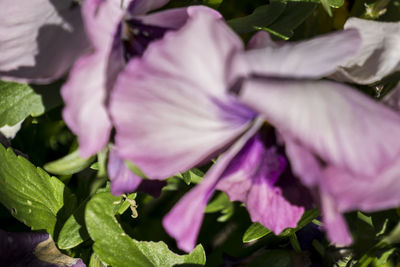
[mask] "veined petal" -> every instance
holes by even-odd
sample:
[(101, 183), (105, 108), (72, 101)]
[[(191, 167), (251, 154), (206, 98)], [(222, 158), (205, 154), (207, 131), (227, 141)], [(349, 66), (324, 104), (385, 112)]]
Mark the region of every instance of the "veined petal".
[(264, 79), (245, 81), (239, 98), (250, 107), (260, 112), (268, 122), (275, 126), (283, 136), (289, 137), (327, 163), (357, 175), (364, 175), (372, 178), (394, 163), (400, 155), (400, 143), (397, 138), (400, 134), (400, 117), (398, 113), (349, 87), (345, 85), (328, 81), (309, 81)]
[(260, 139), (257, 136), (252, 138), (231, 162), (218, 183), (216, 188), (227, 193), (231, 200), (238, 200), (243, 202), (246, 206), (253, 222), (259, 222), (278, 235), (284, 229), (290, 227), (295, 228), (304, 211), (304, 208), (292, 205), (283, 197), (281, 189), (274, 185), (286, 166), (286, 162), (283, 157), (277, 154), (273, 148), (266, 149)]
[(340, 69), (333, 75), (331, 77), (337, 80), (362, 84), (368, 84), (379, 81), (386, 76), (396, 71), (400, 71), (400, 22), (382, 22), (367, 20), (356, 18), (349, 18), (345, 25), (345, 29), (356, 29), (360, 32), (362, 40), (362, 45), (359, 52), (342, 65)]
[(240, 135), (249, 125), (255, 114), (237, 102), (236, 98), (227, 94), (226, 74), (231, 54), (242, 48), (242, 43), (225, 24), (207, 11), (200, 10), (177, 32), (168, 32), (161, 41), (152, 42), (141, 58), (133, 58), (119, 77), (111, 99), (111, 112), (116, 129), (116, 145), (121, 157), (134, 161), (148, 177), (162, 179), (186, 170), (210, 158)]
[(221, 176), (232, 160), (240, 151), (247, 142), (258, 130), (262, 124), (262, 119), (256, 119), (252, 127), (223, 154), (211, 168), (207, 173), (203, 181), (183, 197), (166, 216), (163, 220), (163, 226), (168, 233), (177, 240), (178, 247), (187, 252), (191, 251), (195, 247), (196, 241), (204, 215), (204, 210), (215, 189), (216, 186)]
[(0, 77), (1, 79), (35, 83), (46, 83), (59, 78), (64, 75), (78, 57), (86, 52), (89, 47), (89, 43), (84, 30), (79, 6), (74, 6), (72, 1), (68, 0), (62, 1), (39, 0), (35, 1), (11, 0), (1, 0), (0, 5)]
[(259, 33), (255, 35), (256, 40), (250, 41), (250, 47), (257, 47), (257, 49), (251, 49), (235, 58), (240, 62), (235, 62), (236, 65), (243, 64), (243, 61), (247, 62), (247, 73), (252, 74), (281, 77), (312, 78), (317, 78), (325, 76), (335, 71), (337, 67), (346, 62), (358, 52), (361, 40), (358, 31), (350, 29), (329, 34), (305, 41), (290, 43), (283, 43), (275, 44), (264, 35)]
[(154, 10), (160, 8), (169, 2), (169, 0), (132, 0), (132, 1), (129, 7), (129, 12), (133, 15), (142, 15), (147, 13), (152, 10)]
[(107, 167), (108, 173), (111, 183), (111, 190), (112, 194), (118, 196), (124, 193), (130, 193), (135, 191), (143, 180), (129, 169), (124, 162), (119, 156), (117, 151), (115, 149), (111, 149), (110, 153)]

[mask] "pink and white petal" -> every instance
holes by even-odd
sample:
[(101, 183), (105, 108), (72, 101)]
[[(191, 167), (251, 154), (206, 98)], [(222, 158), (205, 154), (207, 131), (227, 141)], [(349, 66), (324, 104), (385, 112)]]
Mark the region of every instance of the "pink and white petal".
[(47, 83), (57, 79), (64, 75), (78, 57), (86, 52), (89, 48), (89, 44), (83, 27), (83, 23), (79, 6), (73, 7), (73, 1), (56, 1), (42, 0), (34, 1), (12, 0), (1, 0), (0, 5), (0, 78), (6, 80), (13, 80), (22, 82), (41, 83)]
[(400, 204), (400, 198), (399, 194), (400, 186), (400, 159), (398, 158), (391, 166), (381, 173), (371, 178), (371, 177), (354, 176), (337, 168), (331, 167), (326, 169), (324, 177), (324, 181), (326, 185), (327, 190), (335, 199), (338, 207), (342, 212), (355, 210), (374, 211), (398, 207)]
[(63, 118), (72, 131), (78, 136), (79, 144), (79, 152), (82, 157), (87, 157), (93, 155), (104, 147), (108, 141), (111, 128), (111, 123), (105, 106), (106, 92), (105, 86), (107, 77), (106, 70), (107, 63), (102, 54), (94, 54), (79, 58), (74, 66), (66, 83), (63, 85), (61, 93), (65, 102), (65, 107), (63, 111)]
[(400, 134), (400, 117), (398, 113), (363, 94), (343, 84), (327, 81), (310, 81), (267, 79), (252, 79), (244, 82), (239, 98), (250, 107), (260, 112), (268, 122), (275, 126), (283, 136), (290, 138), (327, 163), (358, 175), (373, 177), (393, 164), (400, 155), (400, 143), (397, 138)]
[(351, 18), (346, 21), (345, 28), (348, 29), (356, 29), (360, 32), (362, 40), (362, 45), (359, 52), (342, 65), (335, 74), (330, 77), (340, 81), (351, 82), (361, 84), (368, 84), (376, 82), (388, 75), (392, 73), (400, 70), (400, 22), (380, 22), (355, 18)]
[(255, 114), (237, 102), (236, 98), (227, 94), (226, 75), (226, 66), (232, 53), (241, 48), (241, 43), (226, 25), (208, 12), (199, 11), (179, 31), (167, 33), (162, 40), (151, 43), (142, 57), (131, 60), (118, 79), (111, 98), (111, 112), (116, 129), (116, 146), (121, 156), (134, 162), (151, 179), (162, 179), (191, 168), (213, 156), (227, 145), (235, 140), (248, 126)]
[(203, 6), (191, 6), (186, 8), (182, 8), (170, 9), (145, 15), (139, 16), (135, 16), (135, 19), (139, 19), (143, 23), (147, 25), (153, 25), (162, 27), (166, 28), (177, 29), (181, 28), (191, 16), (195, 15), (197, 11), (203, 12), (207, 12), (216, 17), (214, 18), (223, 18), (218, 12), (213, 9)]
[(330, 195), (323, 191), (321, 191), (320, 195), (321, 199), (323, 220), (323, 224), (325, 229), (327, 233), (328, 239), (336, 245), (341, 246), (346, 245), (350, 245), (352, 242), (352, 237), (347, 226), (345, 219), (338, 209), (334, 200)]
[(163, 225), (168, 234), (176, 239), (179, 248), (189, 253), (195, 247), (196, 241), (204, 215), (204, 210), (215, 189), (218, 182), (228, 166), (233, 159), (258, 130), (261, 126), (263, 121), (260, 119), (256, 119), (252, 127), (229, 148), (217, 161), (210, 169), (205, 176), (203, 181), (183, 197), (163, 219)]
[(306, 78), (319, 78), (330, 74), (356, 54), (360, 46), (361, 40), (360, 36), (357, 30), (350, 29), (321, 36), (310, 40), (292, 43), (278, 44), (271, 45), (269, 41), (265, 41), (265, 35), (263, 42), (268, 46), (261, 48), (248, 50), (241, 55), (235, 58), (235, 65), (242, 65), (243, 61), (247, 62), (247, 70), (248, 74), (252, 74), (281, 77)]
[(169, 2), (169, 0), (132, 0), (130, 5), (129, 8), (129, 13), (133, 15), (143, 15), (149, 12), (150, 11), (160, 8)]
[(108, 174), (111, 182), (111, 190), (112, 194), (117, 196), (121, 195), (125, 193), (131, 193), (135, 191), (143, 180), (129, 169), (124, 162), (119, 156), (117, 151), (115, 149), (111, 149), (108, 162), (107, 167)]

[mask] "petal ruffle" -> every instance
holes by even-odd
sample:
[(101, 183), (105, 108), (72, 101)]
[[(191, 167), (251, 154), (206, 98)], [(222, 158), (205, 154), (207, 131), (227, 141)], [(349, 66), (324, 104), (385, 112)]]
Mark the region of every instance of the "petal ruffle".
[(227, 193), (231, 200), (238, 200), (243, 202), (246, 206), (253, 222), (259, 222), (278, 235), (284, 229), (289, 227), (295, 228), (304, 211), (304, 208), (292, 205), (283, 197), (281, 189), (274, 185), (286, 166), (286, 162), (283, 157), (277, 154), (273, 148), (265, 149), (263, 144), (258, 137), (253, 137), (232, 161), (218, 183), (216, 188)]
[(71, 0), (59, 1), (42, 0), (34, 1), (12, 0), (1, 0), (0, 6), (0, 79), (13, 80), (23, 82), (42, 83), (46, 83), (59, 78), (64, 75), (78, 57), (87, 51), (89, 44), (84, 29), (79, 6), (74, 6)]
[(175, 32), (168, 32), (162, 40), (151, 43), (141, 58), (132, 59), (119, 77), (111, 99), (111, 112), (116, 129), (116, 145), (121, 157), (133, 161), (150, 178), (162, 179), (186, 170), (210, 158), (240, 135), (248, 126), (254, 116), (253, 112), (238, 103), (234, 97), (227, 94), (226, 67), (233, 53), (242, 48), (242, 43), (237, 37), (223, 22), (215, 18), (215, 12), (204, 9), (198, 9), (183, 27)]
[(400, 22), (380, 22), (355, 18), (351, 18), (346, 21), (345, 28), (348, 29), (356, 29), (360, 32), (362, 40), (362, 45), (358, 53), (348, 61), (333, 75), (331, 77), (337, 80), (362, 84), (368, 84), (379, 81), (386, 76), (396, 71), (400, 71), (400, 37)]
[(400, 116), (393, 110), (345, 85), (328, 81), (299, 81), (267, 79), (245, 81), (239, 98), (250, 107), (258, 111), (273, 125), (285, 136), (296, 142), (327, 163), (355, 174), (372, 177), (393, 164), (400, 155), (400, 144), (397, 139), (400, 134)]
[(255, 35), (255, 40), (250, 41), (250, 47), (257, 47), (257, 49), (252, 49), (245, 52), (236, 58), (240, 62), (235, 62), (236, 65), (243, 64), (243, 60), (247, 62), (247, 72), (250, 74), (284, 77), (309, 78), (317, 78), (325, 76), (335, 71), (337, 67), (346, 62), (357, 53), (361, 42), (360, 36), (357, 30), (349, 30), (341, 31), (315, 38), (310, 40), (292, 43), (274, 43), (263, 34), (259, 33)]

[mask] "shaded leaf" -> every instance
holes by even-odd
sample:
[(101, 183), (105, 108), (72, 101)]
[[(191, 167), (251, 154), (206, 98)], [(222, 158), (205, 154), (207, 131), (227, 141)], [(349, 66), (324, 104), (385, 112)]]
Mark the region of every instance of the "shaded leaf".
[(71, 175), (77, 173), (81, 171), (87, 167), (90, 166), (94, 159), (94, 156), (87, 158), (80, 158), (78, 150), (75, 151), (62, 158), (44, 165), (44, 169), (49, 172), (58, 175)]
[(268, 229), (262, 225), (258, 223), (254, 223), (252, 224), (251, 224), (244, 234), (242, 239), (244, 243), (246, 243), (254, 241), (259, 239), (265, 236), (270, 233), (271, 233), (271, 230)]

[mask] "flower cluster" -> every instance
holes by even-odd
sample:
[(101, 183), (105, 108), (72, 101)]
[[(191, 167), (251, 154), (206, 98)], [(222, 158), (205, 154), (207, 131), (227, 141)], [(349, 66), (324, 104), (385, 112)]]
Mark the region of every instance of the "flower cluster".
[(92, 156), (112, 142), (108, 165), (112, 193), (116, 195), (134, 192), (144, 180), (130, 170), (123, 161), (130, 161), (140, 168), (147, 180), (163, 180), (215, 159), (203, 181), (186, 194), (164, 218), (163, 225), (167, 232), (176, 239), (180, 249), (190, 251), (195, 247), (205, 208), (215, 190), (222, 190), (232, 200), (244, 203), (252, 220), (279, 234), (286, 228), (296, 226), (306, 209), (317, 207), (321, 208), (324, 228), (330, 241), (344, 245), (351, 244), (352, 239), (343, 216), (345, 212), (356, 210), (373, 211), (400, 206), (400, 141), (400, 86), (379, 102), (348, 84), (370, 84), (400, 70), (400, 24), (349, 18), (343, 30), (298, 42), (275, 42), (266, 31), (257, 32), (245, 46), (242, 40), (227, 24), (218, 12), (203, 5), (154, 11), (166, 4), (167, 0), (86, 0), (80, 5), (72, 1), (43, 1), (20, 5), (4, 0), (0, 4), (0, 14), (7, 12), (7, 19), (0, 19), (0, 79), (44, 83), (58, 79), (70, 71), (62, 90), (64, 102), (63, 119), (78, 137), (80, 154), (85, 157)]

